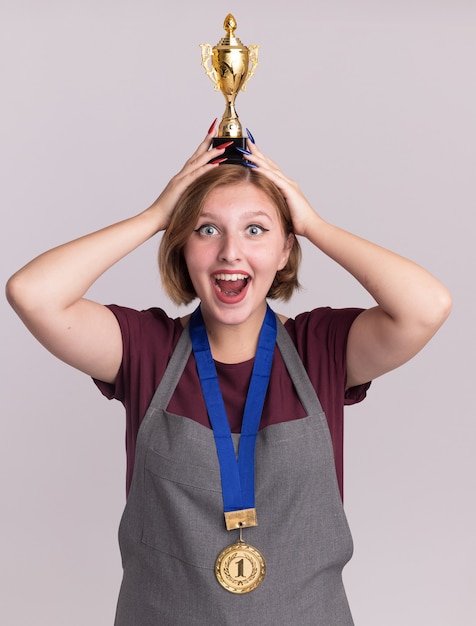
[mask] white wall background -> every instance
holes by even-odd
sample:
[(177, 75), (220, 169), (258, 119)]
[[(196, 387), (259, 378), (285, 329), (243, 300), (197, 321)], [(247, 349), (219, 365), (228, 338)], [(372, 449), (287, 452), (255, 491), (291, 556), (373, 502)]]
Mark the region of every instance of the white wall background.
[[(200, 141), (214, 117), (223, 113), (224, 101), (201, 69), (199, 43), (216, 43), (223, 36), (222, 21), (230, 10), (236, 15), (241, 41), (260, 44), (260, 65), (247, 90), (236, 102), (240, 117), (262, 147), (301, 186), (318, 211), (329, 220), (410, 257), (429, 268), (449, 286), (456, 302), (451, 318), (430, 345), (408, 365), (376, 382), (366, 402), (347, 411), (346, 460), (346, 507), (356, 544), (355, 557), (346, 570), (347, 590), (358, 626), (469, 626), (475, 624), (475, 449), (474, 368), (476, 109), (476, 5), (474, 0), (305, 0), (218, 3), (208, 0), (168, 3), (149, 0), (0, 0), (0, 264), (2, 280), (42, 250), (141, 211), (151, 202)], [(123, 407), (103, 399), (85, 376), (59, 363), (33, 340), (3, 299), (1, 306), (0, 556), (0, 623), (10, 626), (75, 626), (112, 624), (121, 571), (115, 533), (124, 503)], [(162, 296), (155, 263), (156, 239), (110, 270), (91, 291), (91, 298), (142, 308), (158, 305), (177, 312)], [(367, 306), (372, 303), (360, 286), (316, 251), (306, 248), (302, 279), (306, 289), (280, 311), (291, 315), (318, 305)]]

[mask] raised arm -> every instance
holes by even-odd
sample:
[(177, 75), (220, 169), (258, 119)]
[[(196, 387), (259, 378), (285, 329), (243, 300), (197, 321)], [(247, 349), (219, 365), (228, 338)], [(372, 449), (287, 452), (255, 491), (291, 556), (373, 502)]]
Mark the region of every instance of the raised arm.
[(347, 347), (347, 388), (369, 381), (403, 364), (419, 352), (437, 331), (449, 315), (452, 304), (451, 296), (445, 286), (426, 270), (409, 260), (333, 225), (322, 219), (311, 207), (300, 191), (297, 185), (283, 174), (274, 162), (263, 155), (253, 143), (249, 143), (249, 161), (258, 166), (260, 172), (275, 182), (285, 196), (291, 211), (295, 233), (306, 237), (323, 252), (353, 275), (372, 296), (378, 305), (358, 315), (350, 330)]
[(446, 288), (431, 274), (413, 262), (381, 247), (327, 223), (315, 214), (314, 218), (309, 220), (305, 236), (325, 253), (352, 274), (373, 297), (378, 305), (365, 311), (356, 318), (350, 329), (347, 346), (347, 388), (366, 382), (402, 365), (418, 353), (438, 330), (451, 311), (451, 298)]
[(50, 250), (34, 259), (10, 278), (6, 287), (7, 298), (14, 309), (31, 332), (49, 351), (65, 362), (96, 378), (109, 382), (114, 382), (122, 359), (122, 338), (116, 318), (108, 308), (84, 297), (91, 285), (108, 269), (155, 234), (167, 227), (171, 213), (179, 197), (192, 181), (207, 170), (217, 166), (207, 162), (223, 153), (223, 149), (209, 149), (214, 130), (214, 123), (204, 140), (182, 169), (169, 183), (157, 200), (143, 212), (133, 217)]

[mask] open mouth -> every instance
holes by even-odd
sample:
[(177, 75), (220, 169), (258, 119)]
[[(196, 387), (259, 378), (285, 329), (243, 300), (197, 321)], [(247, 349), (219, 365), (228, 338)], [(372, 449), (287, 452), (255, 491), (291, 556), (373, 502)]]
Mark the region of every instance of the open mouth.
[(246, 286), (250, 278), (249, 275), (238, 273), (231, 274), (225, 273), (218, 273), (213, 276), (215, 286), (219, 292), (227, 296), (235, 296), (240, 294)]

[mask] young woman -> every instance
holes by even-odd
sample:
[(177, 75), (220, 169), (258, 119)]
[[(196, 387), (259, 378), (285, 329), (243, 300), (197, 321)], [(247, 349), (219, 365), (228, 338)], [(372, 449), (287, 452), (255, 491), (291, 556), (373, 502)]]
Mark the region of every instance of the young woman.
[[(46, 252), (17, 272), (7, 283), (7, 298), (29, 329), (45, 347), (67, 363), (92, 376), (104, 394), (124, 402), (127, 419), (127, 503), (119, 531), (124, 573), (116, 619), (117, 626), (160, 624), (166, 625), (285, 624), (353, 624), (340, 575), (352, 552), (352, 542), (342, 506), (342, 436), (343, 406), (363, 400), (370, 381), (412, 358), (436, 332), (451, 311), (451, 296), (439, 281), (416, 264), (324, 221), (311, 207), (298, 188), (250, 139), (244, 165), (222, 165), (224, 148), (210, 148), (215, 123), (198, 149), (150, 207), (136, 216)], [(198, 297), (200, 305), (190, 317), (172, 320), (160, 309), (141, 311), (99, 304), (83, 297), (99, 275), (156, 233), (165, 230), (158, 258), (165, 290), (176, 303), (186, 304)], [(296, 287), (300, 250), (296, 235), (304, 237), (353, 275), (375, 299), (377, 305), (369, 310), (317, 308), (290, 320), (271, 312), (266, 299), (288, 299)]]

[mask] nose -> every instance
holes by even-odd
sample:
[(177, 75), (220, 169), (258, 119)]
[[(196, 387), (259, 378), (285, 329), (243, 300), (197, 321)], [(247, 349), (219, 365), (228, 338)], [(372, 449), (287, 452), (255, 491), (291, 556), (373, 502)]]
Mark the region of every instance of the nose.
[(241, 246), (240, 242), (239, 235), (232, 233), (227, 233), (223, 235), (221, 241), (221, 245), (219, 251), (219, 260), (223, 262), (224, 261), (230, 263), (240, 260), (242, 257)]

